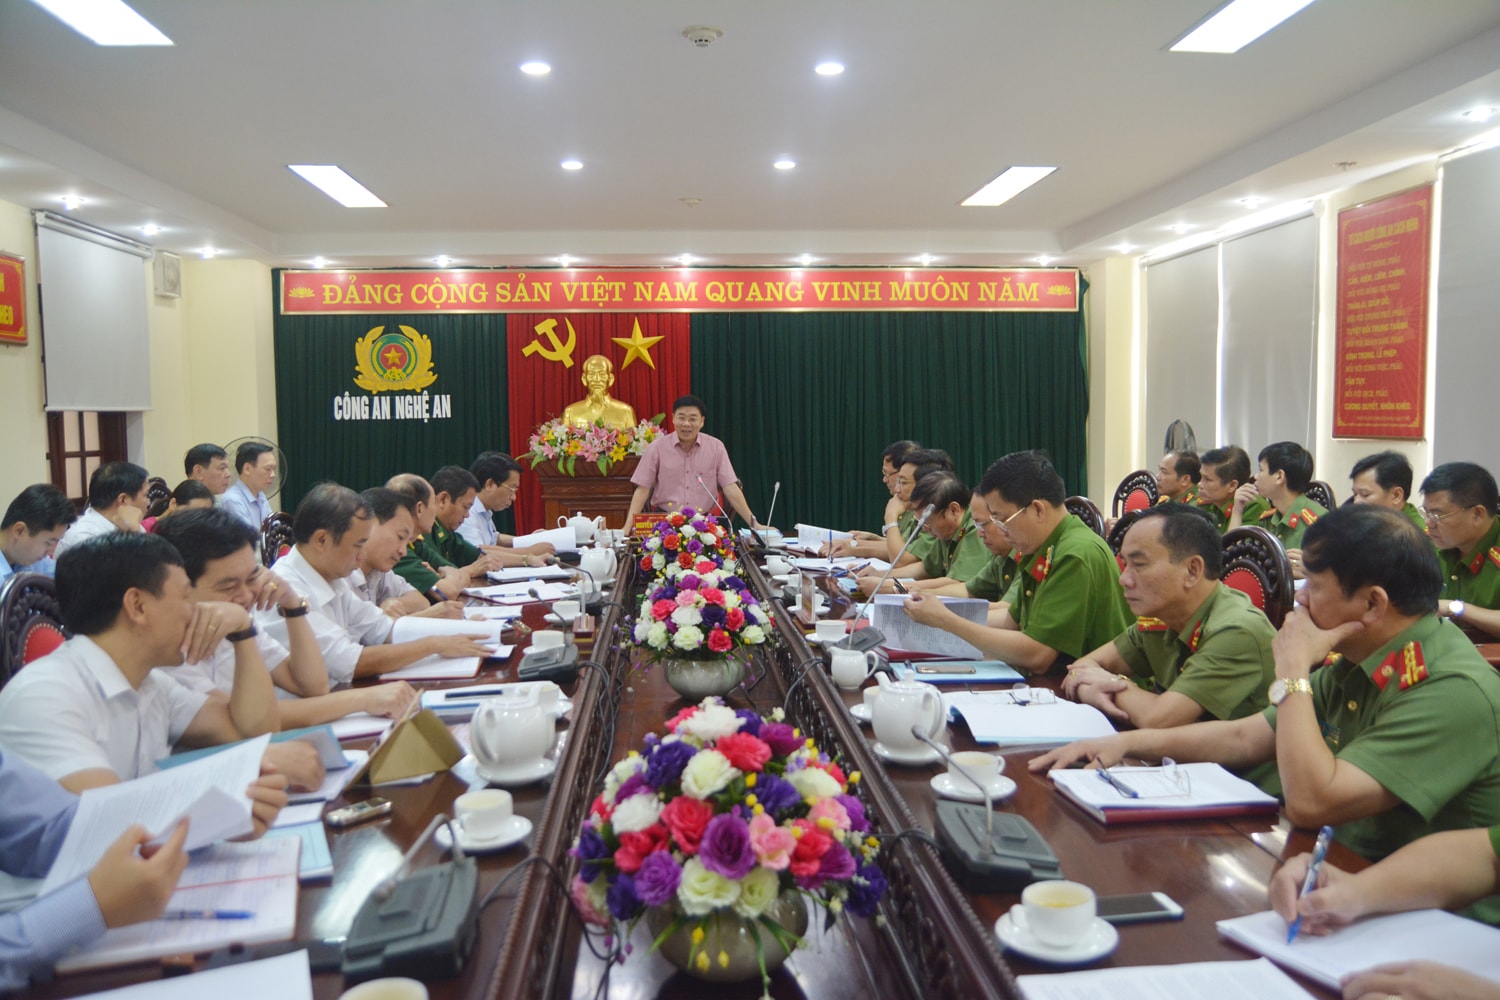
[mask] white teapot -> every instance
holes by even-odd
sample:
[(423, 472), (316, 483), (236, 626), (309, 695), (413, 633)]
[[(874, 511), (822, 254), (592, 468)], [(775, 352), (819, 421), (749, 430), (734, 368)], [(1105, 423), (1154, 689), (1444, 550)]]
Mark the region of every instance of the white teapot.
[(904, 754), (915, 754), (928, 750), (927, 746), (912, 733), (914, 725), (930, 739), (937, 741), (945, 728), (944, 710), (941, 696), (936, 687), (929, 684), (908, 680), (887, 682), (884, 676), (879, 675), (881, 692), (872, 709), (872, 722), (876, 738), (890, 750)]
[(488, 697), (474, 714), (470, 726), (470, 744), (482, 777), (500, 781), (515, 777), (532, 769), (551, 748), (555, 737), (555, 721), (540, 703), (539, 692), (532, 688), (513, 697)]
[(602, 514), (591, 520), (585, 517), (580, 510), (574, 517), (565, 519), (559, 515), (558, 522), (558, 527), (569, 527), (574, 531), (576, 543), (582, 545), (592, 540), (596, 531), (603, 529), (604, 525), (604, 519)]
[(598, 547), (580, 550), (580, 569), (591, 575), (595, 583), (600, 584), (613, 577), (616, 567), (616, 558), (612, 549)]

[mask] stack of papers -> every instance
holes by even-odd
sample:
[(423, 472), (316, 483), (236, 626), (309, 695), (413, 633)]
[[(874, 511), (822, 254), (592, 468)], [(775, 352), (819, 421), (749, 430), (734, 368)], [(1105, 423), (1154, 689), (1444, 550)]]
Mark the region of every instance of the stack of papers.
[(524, 549), (536, 544), (551, 544), (556, 552), (571, 552), (579, 550), (576, 533), (571, 527), (565, 526), (533, 532), (527, 535), (515, 537), (512, 546), (517, 549)]
[[(478, 673), (482, 662), (479, 657), (446, 658), (436, 654), (419, 660), (409, 666), (378, 676), (379, 681), (407, 680), (412, 681), (424, 681), (474, 678)], [(496, 646), (495, 657), (507, 657), (513, 652), (514, 646)]]
[(862, 557), (850, 557), (828, 558), (827, 557), (796, 557), (789, 560), (794, 567), (800, 570), (816, 573), (827, 573), (842, 569), (870, 566), (874, 572), (883, 572), (889, 564), (880, 567), (880, 561)]
[(1278, 812), (1279, 801), (1215, 763), (1193, 763), (1164, 767), (1113, 767), (1108, 770), (1117, 782), (1137, 794), (1133, 799), (1104, 779), (1101, 771), (1084, 769), (1057, 769), (1048, 773), (1059, 791), (1104, 824), (1208, 818)]
[[(830, 529), (799, 523), (795, 525), (796, 533), (795, 547), (808, 551), (814, 552), (818, 551), (819, 547), (831, 541), (847, 539), (853, 537), (850, 532)], [(789, 539), (788, 548), (792, 545)]]
[[(466, 620), (405, 616), (395, 620), (390, 637), (390, 643), (402, 643), (435, 636), (472, 636), (478, 644), (494, 647), (502, 646), (502, 633), (507, 624), (502, 620)], [(508, 655), (508, 652), (495, 655)]]
[(1232, 963), (1209, 962), (1162, 966), (1125, 967), (1017, 977), (1017, 983), (1025, 1000), (1097, 1000), (1102, 997), (1119, 998), (1128, 997), (1134, 1000), (1305, 1000), (1309, 994), (1265, 959)]
[(1014, 748), (1026, 746), (1059, 746), (1076, 740), (1112, 735), (1116, 730), (1104, 714), (1091, 706), (1055, 699), (1048, 703), (1034, 702), (1018, 705), (1009, 691), (989, 692), (956, 692), (942, 696), (949, 708), (964, 718), (977, 742)]
[(340, 741), (382, 736), (395, 724), (393, 719), (374, 716), (366, 712), (356, 712), (328, 724), (336, 736)]
[[(464, 593), (505, 603), (517, 605), (539, 600), (545, 602), (578, 596), (578, 588), (571, 584), (551, 582), (513, 581), (494, 585), (467, 589)], [(537, 590), (537, 596), (532, 596), (530, 590)]]
[(338, 797), (368, 760), (369, 755), (368, 751), (351, 749), (341, 754), (342, 763), (337, 768), (328, 768), (325, 764), (325, 774), (323, 783), (319, 788), (306, 792), (289, 792), (288, 800), (290, 804), (323, 803)]
[(1410, 961), (1429, 961), (1461, 969), (1488, 980), (1500, 982), (1500, 929), (1440, 910), (1422, 910), (1363, 919), (1322, 937), (1303, 933), (1291, 944), (1286, 943), (1287, 925), (1277, 914), (1269, 911), (1217, 922), (1220, 935), (1315, 981), (1337, 993), (1343, 977), (1379, 964)]
[[(916, 655), (926, 655), (956, 659), (983, 659), (983, 653), (971, 644), (944, 630), (912, 621), (905, 609), (906, 596), (898, 594), (878, 594), (872, 603), (871, 624), (885, 635), (886, 641), (882, 648), (890, 659), (897, 660)], [(979, 624), (987, 624), (989, 602), (982, 599), (942, 597), (943, 604), (960, 617)]]
[(421, 699), (421, 707), (432, 711), (446, 720), (470, 718), (477, 708), (487, 700), (495, 698), (514, 698), (526, 696), (533, 689), (546, 682), (525, 681), (521, 682), (487, 684), (423, 691)]
[(307, 951), (303, 949), (271, 958), (221, 967), (189, 975), (155, 979), (129, 986), (88, 995), (87, 1000), (200, 1000), (204, 997), (215, 997), (227, 1000), (274, 997), (278, 1000), (312, 1000), (313, 995)]
[(487, 572), (488, 578), (498, 583), (528, 580), (570, 580), (574, 573), (571, 568), (563, 566), (547, 566), (539, 567), (517, 566), (515, 567), (505, 567)]

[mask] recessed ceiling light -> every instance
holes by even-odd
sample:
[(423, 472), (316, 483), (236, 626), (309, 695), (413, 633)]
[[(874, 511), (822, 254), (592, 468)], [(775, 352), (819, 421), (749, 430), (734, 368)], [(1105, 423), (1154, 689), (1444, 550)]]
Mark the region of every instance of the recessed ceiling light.
[(927, 266), (939, 259), (935, 256), (928, 253), (924, 253), (915, 258), (918, 263), (924, 266)]
[(327, 265), (327, 260), (321, 256), (311, 259), (311, 266), (315, 268), (323, 268)]
[(689, 253), (684, 253), (675, 258), (678, 263), (684, 266), (688, 266), (698, 259)]
[(1134, 248), (1132, 244), (1127, 242), (1121, 244), (1116, 247), (1116, 251), (1121, 254), (1129, 254)]
[(121, 0), (34, 0), (34, 2), (76, 31), (99, 45), (110, 46), (170, 46), (175, 43)]
[(59, 199), (66, 210), (71, 211), (86, 203), (86, 199), (76, 195), (64, 195)]
[(820, 63), (815, 66), (815, 73), (824, 76), (836, 76), (842, 74), (845, 69), (844, 64), (836, 61), (826, 61)]
[(809, 253), (804, 253), (795, 259), (799, 264), (805, 267), (811, 264), (818, 259)]
[(161, 232), (161, 227), (155, 224), (148, 223), (142, 226), (141, 229), (142, 233), (148, 236), (156, 235)]
[(1171, 231), (1180, 234), (1185, 234), (1195, 228), (1194, 225), (1186, 223), (1177, 223), (1165, 227)]
[(357, 208), (388, 207), (385, 203), (337, 165), (289, 164), (290, 169), (345, 207)]
[(1049, 265), (1053, 262), (1054, 258), (1043, 253), (1036, 258), (1036, 262), (1041, 266), (1045, 267)]
[(551, 68), (548, 63), (541, 61), (528, 61), (521, 64), (519, 68), (524, 73), (531, 76), (543, 76), (547, 75), (551, 72)]
[(1248, 209), (1254, 209), (1269, 201), (1269, 198), (1262, 196), (1257, 196), (1253, 195), (1238, 199), (1238, 203), (1244, 206)]
[(1500, 109), (1490, 106), (1482, 106), (1473, 108), (1463, 112), (1460, 116), (1470, 121), (1477, 123), (1483, 123), (1487, 121), (1498, 113), (1500, 113)]
[(795, 161), (789, 158), (782, 158), (775, 161), (773, 165), (775, 169), (785, 171), (794, 169), (796, 165)]
[(1170, 47), (1170, 51), (1227, 54), (1237, 52), (1274, 28), (1310, 4), (1313, 0), (1233, 0)]
[(967, 207), (993, 207), (1004, 203), (1043, 179), (1058, 168), (1051, 166), (1011, 166), (960, 204)]
[(560, 165), (564, 170), (573, 171), (581, 170), (583, 166), (582, 160), (574, 159), (566, 159), (561, 161)]
[(220, 252), (220, 251), (210, 245), (202, 248), (199, 252), (202, 259), (207, 260), (211, 259)]
[(562, 254), (556, 258), (556, 262), (562, 267), (567, 268), (579, 259), (567, 254)]
[(440, 255), (433, 259), (435, 263), (440, 267), (446, 267), (452, 263), (454, 259), (446, 255)]

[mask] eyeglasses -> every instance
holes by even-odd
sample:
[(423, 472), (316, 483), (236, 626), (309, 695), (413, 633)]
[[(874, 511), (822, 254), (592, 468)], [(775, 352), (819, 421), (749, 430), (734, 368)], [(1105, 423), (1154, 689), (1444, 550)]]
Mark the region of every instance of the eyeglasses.
[(518, 494), (519, 490), (519, 486), (513, 486), (508, 483), (496, 484), (501, 488), (507, 490), (514, 494)]
[(1011, 515), (1002, 520), (990, 522), (995, 524), (998, 529), (1006, 535), (1010, 535), (1010, 531), (1009, 524), (1029, 507), (1024, 506), (1019, 508)]
[(1440, 523), (1444, 520), (1467, 509), (1468, 508), (1460, 508), (1444, 513), (1436, 513), (1422, 506), (1419, 510), (1425, 521), (1434, 524)]

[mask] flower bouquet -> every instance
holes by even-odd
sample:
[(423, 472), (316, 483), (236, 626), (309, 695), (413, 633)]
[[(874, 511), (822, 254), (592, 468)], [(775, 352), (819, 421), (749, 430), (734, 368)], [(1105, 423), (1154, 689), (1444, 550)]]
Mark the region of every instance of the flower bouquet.
[(559, 472), (573, 476), (579, 460), (594, 464), (604, 476), (613, 466), (629, 457), (643, 454), (647, 446), (662, 435), (661, 424), (666, 414), (660, 414), (650, 420), (644, 420), (633, 427), (621, 429), (606, 426), (601, 420), (582, 428), (565, 423), (559, 416), (542, 424), (528, 437), (528, 454), (532, 468), (545, 461), (555, 461)]
[(570, 893), (586, 922), (622, 931), (622, 938), (643, 914), (656, 934), (652, 951), (685, 936), (684, 969), (697, 976), (723, 978), (731, 963), (724, 923), (742, 921), (763, 983), (769, 984), (769, 958), (782, 958), (799, 943), (800, 934), (772, 916), (788, 899), (799, 913), (804, 899), (825, 908), (831, 920), (845, 910), (857, 916), (871, 916), (886, 886), (862, 803), (852, 793), (860, 774), (847, 775), (775, 709), (768, 719), (710, 697), (681, 711), (667, 723), (668, 736), (648, 735), (643, 753), (633, 751), (610, 771), (570, 852), (581, 864)]
[(642, 541), (639, 567), (643, 573), (674, 578), (694, 571), (706, 561), (732, 572), (736, 569), (733, 542), (724, 527), (711, 516), (702, 515), (692, 508), (684, 508), (660, 520)]

